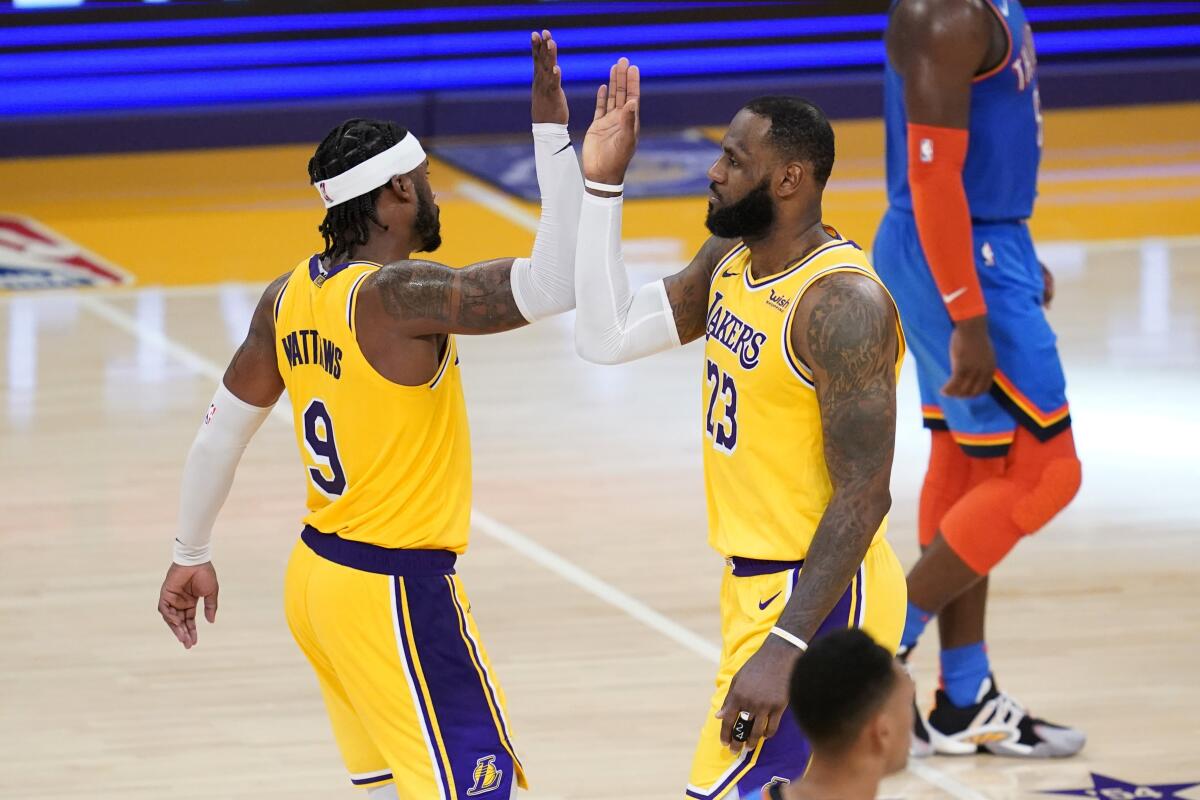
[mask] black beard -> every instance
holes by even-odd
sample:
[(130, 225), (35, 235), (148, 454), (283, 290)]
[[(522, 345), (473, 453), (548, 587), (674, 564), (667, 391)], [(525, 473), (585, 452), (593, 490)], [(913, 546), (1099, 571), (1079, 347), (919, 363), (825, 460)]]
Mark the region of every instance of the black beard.
[(424, 192), (419, 192), (417, 213), (414, 222), (414, 231), (422, 244), (417, 252), (432, 252), (438, 249), (442, 242), (440, 231), (440, 222), (431, 196), (426, 197)]
[(706, 218), (706, 227), (716, 236), (724, 238), (750, 240), (760, 238), (768, 232), (775, 222), (775, 208), (768, 191), (769, 181), (764, 180), (759, 186), (749, 192), (739, 201), (721, 208), (710, 209)]

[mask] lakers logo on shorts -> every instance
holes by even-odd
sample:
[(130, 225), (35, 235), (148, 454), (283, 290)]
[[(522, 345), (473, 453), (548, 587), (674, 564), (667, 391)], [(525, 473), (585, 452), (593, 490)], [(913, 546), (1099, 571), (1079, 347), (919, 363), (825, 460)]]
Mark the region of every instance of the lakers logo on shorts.
[(496, 755), (489, 755), (478, 759), (473, 772), (474, 785), (466, 791), (467, 796), (477, 796), (494, 790), (500, 786), (503, 772), (495, 766)]

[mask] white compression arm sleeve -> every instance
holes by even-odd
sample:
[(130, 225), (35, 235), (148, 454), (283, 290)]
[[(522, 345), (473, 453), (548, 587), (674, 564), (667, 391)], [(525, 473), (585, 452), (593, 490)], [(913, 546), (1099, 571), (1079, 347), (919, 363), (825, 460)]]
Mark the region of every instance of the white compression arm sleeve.
[(575, 335), (577, 353), (584, 359), (599, 364), (623, 363), (679, 346), (680, 341), (664, 282), (660, 280), (643, 286), (631, 294), (621, 247), (622, 197), (599, 197), (585, 193), (581, 213), (576, 266), (577, 313)]
[(272, 410), (251, 405), (234, 396), (221, 382), (191, 447), (183, 471), (178, 528), (173, 559), (176, 564), (191, 566), (207, 562), (211, 557), (211, 534), (214, 521), (230, 490), (237, 465), (249, 441)]
[(541, 197), (541, 213), (531, 257), (527, 259), (517, 259), (512, 268), (511, 277), (512, 294), (521, 313), (530, 322), (570, 310), (575, 305), (574, 268), (583, 182), (578, 160), (571, 144), (566, 125), (553, 123), (535, 123), (533, 127), (535, 165)]

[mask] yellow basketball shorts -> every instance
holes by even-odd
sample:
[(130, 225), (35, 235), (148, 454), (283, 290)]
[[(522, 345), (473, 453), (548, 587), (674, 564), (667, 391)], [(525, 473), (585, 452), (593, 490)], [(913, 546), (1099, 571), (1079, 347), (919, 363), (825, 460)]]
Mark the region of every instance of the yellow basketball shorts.
[[(733, 558), (722, 579), (721, 596), (723, 647), (714, 693), (694, 756), (686, 797), (710, 800), (726, 797), (757, 798), (765, 785), (792, 780), (804, 773), (811, 751), (792, 715), (786, 713), (775, 735), (737, 756), (720, 743), (721, 721), (714, 717), (723, 704), (734, 675), (760, 647), (788, 601), (804, 563)], [(894, 653), (899, 644), (906, 612), (907, 594), (905, 575), (895, 553), (884, 538), (871, 545), (865, 559), (839, 601), (819, 629), (816, 638), (840, 628), (860, 627), (880, 644)]]
[(526, 786), (523, 770), (512, 744), (505, 716), (505, 700), (481, 642), (466, 593), (453, 568), (455, 555), (447, 551), (391, 550), (344, 539), (307, 528), (292, 553), (285, 580), (285, 611), (292, 634), (316, 673), (338, 745), (354, 786), (370, 787), (394, 781), (400, 798), (454, 800), (479, 796), (510, 799), (515, 785)]

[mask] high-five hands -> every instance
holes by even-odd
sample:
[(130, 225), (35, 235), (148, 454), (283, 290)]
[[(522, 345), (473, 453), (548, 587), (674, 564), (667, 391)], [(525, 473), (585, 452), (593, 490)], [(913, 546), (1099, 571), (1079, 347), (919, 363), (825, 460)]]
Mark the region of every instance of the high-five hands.
[(623, 57), (611, 68), (609, 84), (600, 86), (597, 92), (595, 114), (584, 140), (582, 160), (584, 176), (589, 180), (609, 184), (622, 184), (626, 170), (635, 152), (639, 130), (640, 76), (638, 68)]
[(532, 122), (537, 123), (550, 123), (567, 124), (569, 112), (566, 97), (561, 85), (561, 70), (557, 63), (557, 44), (552, 38), (550, 31), (544, 29), (540, 34), (536, 32), (531, 33), (532, 53), (533, 57), (532, 112)]

